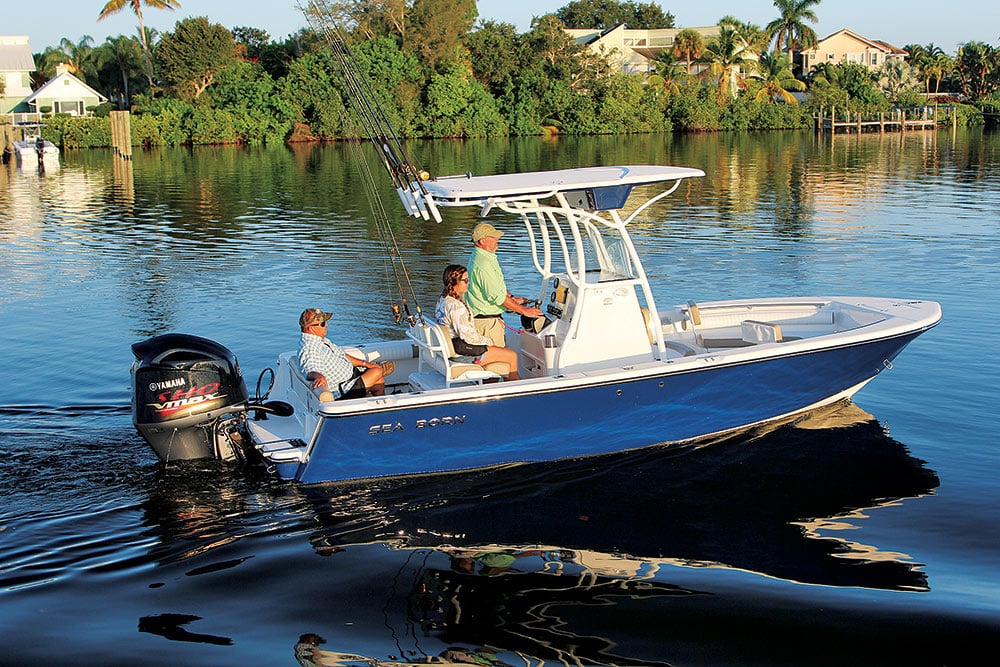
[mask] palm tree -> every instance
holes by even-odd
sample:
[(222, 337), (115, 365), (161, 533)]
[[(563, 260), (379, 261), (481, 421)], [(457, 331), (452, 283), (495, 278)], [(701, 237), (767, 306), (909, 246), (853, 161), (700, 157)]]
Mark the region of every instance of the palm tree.
[(907, 52), (905, 61), (918, 70), (925, 83), (925, 92), (930, 92), (930, 76), (928, 72), (928, 68), (932, 60), (925, 47), (919, 44), (907, 44), (902, 49)]
[(132, 75), (142, 72), (142, 62), (141, 47), (137, 39), (120, 35), (114, 38), (108, 37), (103, 45), (98, 48), (100, 62), (102, 67), (113, 66), (121, 76), (121, 94), (118, 108), (127, 108), (130, 98), (129, 82)]
[(731, 27), (746, 43), (747, 49), (755, 53), (765, 50), (770, 39), (770, 35), (758, 25), (748, 22), (742, 22), (730, 15), (728, 15), (719, 20), (718, 25)]
[(795, 78), (790, 69), (788, 60), (784, 54), (778, 53), (769, 54), (765, 52), (759, 60), (757, 77), (761, 79), (762, 86), (755, 96), (755, 101), (768, 101), (775, 102), (780, 99), (789, 104), (798, 104), (798, 99), (788, 91), (803, 91), (807, 88), (804, 83)]
[(939, 93), (940, 85), (945, 76), (951, 73), (954, 68), (954, 60), (943, 51), (934, 57), (927, 70), (930, 76), (933, 76), (935, 80), (935, 87), (934, 92), (936, 96)]
[(793, 62), (793, 52), (796, 47), (808, 48), (816, 44), (817, 38), (815, 31), (805, 24), (805, 20), (815, 24), (818, 20), (815, 13), (810, 7), (819, 4), (820, 0), (774, 0), (774, 6), (779, 9), (780, 16), (768, 24), (765, 29), (768, 35), (772, 36), (774, 40), (774, 51), (780, 50), (783, 43), (787, 51), (789, 62)]
[(67, 38), (61, 38), (58, 48), (46, 50), (44, 54), (46, 71), (53, 70), (56, 65), (64, 65), (66, 70), (71, 74), (85, 80), (96, 73), (93, 61), (93, 38), (85, 34), (76, 44)]
[(886, 94), (890, 101), (896, 101), (902, 92), (918, 88), (920, 83), (916, 68), (908, 63), (898, 60), (891, 60), (884, 63), (878, 74), (878, 85)]
[(172, 9), (181, 7), (178, 0), (108, 0), (98, 17), (98, 21), (121, 11), (128, 5), (137, 16), (145, 61), (147, 78), (152, 92), (153, 84), (152, 67), (149, 47), (144, 26), (141, 6), (145, 5), (155, 9)]
[(690, 76), (692, 59), (696, 59), (700, 57), (704, 47), (704, 42), (702, 36), (698, 31), (691, 29), (683, 29), (674, 38), (672, 53), (678, 57), (684, 56), (686, 63), (686, 72)]
[(747, 49), (746, 43), (734, 29), (728, 26), (721, 26), (719, 36), (706, 45), (703, 56), (710, 64), (708, 73), (716, 80), (720, 102), (725, 96), (735, 97), (737, 88), (745, 87), (745, 83), (740, 77), (740, 72), (755, 69), (757, 65), (756, 61)]
[(684, 79), (685, 73), (683, 69), (672, 52), (663, 49), (657, 56), (653, 62), (656, 68), (655, 73), (650, 75), (647, 79), (648, 84), (661, 87), (666, 94), (676, 94), (680, 89), (678, 81)]

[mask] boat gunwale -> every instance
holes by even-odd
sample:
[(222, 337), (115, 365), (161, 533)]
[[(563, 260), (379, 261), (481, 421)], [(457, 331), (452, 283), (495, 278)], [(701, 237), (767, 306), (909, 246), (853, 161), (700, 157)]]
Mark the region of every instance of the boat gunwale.
[[(867, 337), (837, 345), (826, 345), (804, 349), (791, 346), (802, 341), (766, 344), (717, 352), (708, 352), (697, 356), (650, 362), (618, 371), (577, 372), (554, 377), (526, 378), (514, 383), (503, 383), (435, 389), (321, 404), (316, 413), (322, 418), (339, 419), (401, 411), (443, 404), (461, 404), (533, 396), (654, 380), (704, 371), (708, 367), (692, 363), (681, 366), (676, 362), (711, 362), (714, 370), (855, 347), (905, 337), (916, 337), (936, 326), (938, 321), (924, 326), (881, 336)], [(745, 354), (746, 350), (766, 348), (766, 354)]]

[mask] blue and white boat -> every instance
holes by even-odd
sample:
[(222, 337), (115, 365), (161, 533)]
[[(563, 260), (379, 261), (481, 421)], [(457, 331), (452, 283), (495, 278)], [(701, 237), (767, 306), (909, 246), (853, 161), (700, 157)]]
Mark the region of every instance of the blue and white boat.
[[(160, 389), (151, 402), (135, 392), (136, 424), (164, 460), (205, 456), (244, 457), (260, 460), (282, 477), (308, 482), (447, 472), (514, 463), (589, 456), (665, 443), (696, 441), (776, 421), (846, 399), (888, 368), (907, 344), (939, 322), (943, 313), (936, 302), (903, 298), (816, 296), (657, 304), (628, 226), (700, 170), (681, 167), (634, 165), (482, 176), (462, 176), (431, 179), (401, 194), (414, 214), (436, 217), (449, 206), (475, 206), (485, 216), (494, 211), (517, 215), (530, 242), (531, 260), (539, 277), (538, 297), (547, 319), (544, 327), (507, 336), (509, 345), (518, 347), (521, 380), (507, 381), (487, 368), (458, 361), (438, 323), (415, 317), (399, 340), (360, 343), (347, 351), (371, 361), (393, 360), (396, 366), (385, 396), (336, 401), (311, 389), (292, 350), (278, 357), (267, 404), (230, 390), (228, 402), (213, 378), (191, 379), (183, 367), (199, 363), (198, 343), (186, 339), (136, 344), (136, 386)], [(172, 412), (170, 420), (149, 416), (153, 404)], [(222, 360), (230, 353), (222, 347), (207, 355)], [(141, 373), (159, 373), (152, 381)]]
[[(267, 390), (250, 399), (233, 353), (211, 340), (171, 333), (133, 345), (133, 422), (163, 461), (210, 456), (259, 460), (285, 478), (311, 482), (458, 471), (512, 463), (582, 457), (670, 442), (694, 441), (787, 418), (850, 397), (885, 369), (911, 340), (938, 323), (942, 311), (936, 302), (907, 299), (855, 297), (795, 297), (658, 304), (628, 229), (631, 222), (650, 217), (651, 206), (704, 172), (693, 168), (651, 165), (607, 166), (496, 175), (433, 177), (412, 165), (337, 26), (319, 19), (328, 13), (310, 10), (305, 16), (327, 40), (352, 93), (349, 99), (406, 211), (415, 218), (439, 221), (448, 207), (476, 207), (484, 218), (495, 212), (521, 220), (538, 278), (537, 300), (546, 316), (544, 325), (507, 338), (518, 351), (520, 380), (503, 381), (505, 368), (485, 368), (456, 359), (448, 334), (426, 316), (406, 312), (407, 329), (397, 340), (360, 343), (347, 352), (370, 361), (394, 361), (386, 396), (334, 401), (331, 395), (314, 392), (300, 370), (294, 350), (279, 356)], [(358, 168), (384, 239), (395, 238), (370, 167)], [(387, 257), (400, 262), (398, 248), (387, 247)]]

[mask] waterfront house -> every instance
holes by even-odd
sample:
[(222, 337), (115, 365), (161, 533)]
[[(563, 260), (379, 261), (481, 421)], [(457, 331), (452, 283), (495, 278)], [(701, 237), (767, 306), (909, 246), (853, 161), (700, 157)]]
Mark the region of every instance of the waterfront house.
[[(672, 50), (676, 36), (684, 28), (648, 29), (629, 29), (624, 23), (606, 30), (563, 28), (578, 44), (586, 45), (592, 52), (604, 56), (613, 67), (627, 74), (647, 74), (655, 71), (656, 67), (655, 61), (661, 52)], [(720, 33), (720, 26), (710, 26), (690, 28), (700, 34), (706, 43), (716, 39)], [(692, 63), (692, 74), (698, 74), (709, 66), (703, 63)]]
[(89, 116), (93, 108), (107, 100), (107, 98), (73, 75), (68, 72), (64, 63), (56, 67), (57, 75), (21, 101), (14, 111), (21, 112), (38, 113), (41, 117), (61, 113), (77, 116)]
[(803, 50), (800, 53), (803, 73), (807, 73), (814, 69), (819, 63), (828, 62), (835, 64), (853, 62), (863, 65), (871, 70), (880, 70), (887, 61), (905, 59), (907, 52), (883, 41), (866, 38), (845, 28), (838, 31), (818, 41), (812, 48)]
[(0, 115), (8, 114), (28, 96), (32, 93), (31, 84), (31, 73), (36, 69), (27, 36), (0, 36)]

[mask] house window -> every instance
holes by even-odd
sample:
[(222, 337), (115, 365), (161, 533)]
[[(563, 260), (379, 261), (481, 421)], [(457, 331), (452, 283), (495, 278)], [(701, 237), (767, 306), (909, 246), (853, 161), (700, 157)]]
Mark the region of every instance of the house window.
[(64, 113), (75, 116), (79, 116), (83, 115), (83, 102), (79, 100), (74, 101), (62, 100), (56, 100), (53, 104), (53, 109), (54, 113)]
[(872, 53), (871, 56), (871, 64), (873, 65), (877, 65), (878, 63), (878, 54), (876, 53)]

